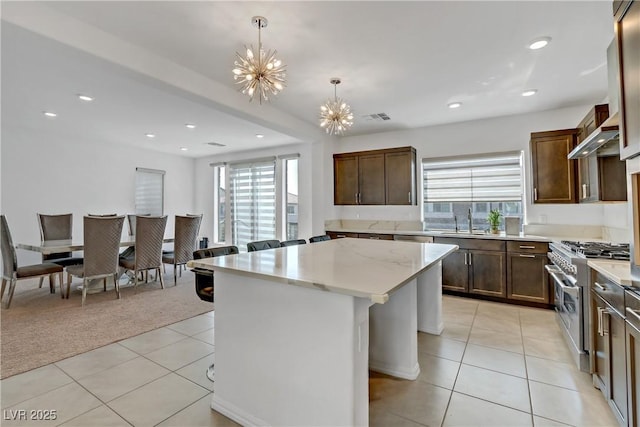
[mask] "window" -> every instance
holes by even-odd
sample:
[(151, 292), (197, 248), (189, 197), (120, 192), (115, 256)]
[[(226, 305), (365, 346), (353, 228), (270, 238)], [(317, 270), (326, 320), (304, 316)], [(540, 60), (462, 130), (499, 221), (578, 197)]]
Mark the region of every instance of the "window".
[[(497, 209), (505, 216), (516, 216), (522, 218), (522, 152), (515, 153), (502, 153), (483, 156), (423, 159), (424, 221), (427, 229), (467, 230), (470, 224), (473, 229), (488, 229), (486, 218), (490, 210)], [(504, 220), (500, 227), (504, 230)]]
[(215, 201), (217, 208), (214, 216), (215, 220), (216, 228), (214, 232), (214, 239), (216, 243), (225, 242), (226, 232), (225, 234), (226, 200), (226, 167), (222, 165), (215, 168), (216, 174), (215, 178), (216, 194), (216, 201)]
[(298, 158), (288, 158), (283, 160), (284, 164), (286, 205), (286, 240), (298, 239)]
[(135, 214), (149, 214), (155, 216), (159, 216), (163, 215), (164, 184), (164, 179), (165, 171), (159, 170), (140, 168), (136, 168), (135, 183)]
[(260, 160), (249, 163), (233, 164), (229, 165), (229, 195), (232, 244), (242, 248), (246, 248), (246, 244), (252, 241), (272, 239), (276, 239), (276, 191), (275, 168), (275, 158)]

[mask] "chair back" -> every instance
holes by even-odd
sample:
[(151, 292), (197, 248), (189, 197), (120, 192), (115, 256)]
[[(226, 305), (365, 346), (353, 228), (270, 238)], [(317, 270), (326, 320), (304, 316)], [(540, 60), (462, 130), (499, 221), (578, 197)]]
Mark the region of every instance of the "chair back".
[(234, 254), (238, 254), (239, 252), (237, 246), (225, 246), (219, 247), (209, 248), (197, 250), (193, 252), (193, 259), (199, 259), (215, 257), (220, 256), (224, 256)]
[(326, 235), (322, 235), (318, 236), (315, 236), (310, 238), (309, 241), (311, 243), (315, 243), (317, 242), (331, 240), (330, 236)]
[(129, 229), (129, 236), (131, 236), (135, 235), (136, 225), (136, 216), (150, 216), (150, 214), (127, 214), (127, 218)]
[(136, 221), (135, 250), (135, 267), (137, 270), (154, 268), (160, 268), (162, 265), (162, 248), (167, 219), (167, 215), (158, 217), (156, 216), (137, 216)]
[(12, 278), (17, 269), (17, 257), (5, 215), (0, 215), (1, 219), (0, 233), (1, 243), (1, 251), (3, 262), (3, 277), (8, 279)]
[[(41, 239), (42, 241), (55, 240), (68, 240), (72, 239), (72, 214), (60, 214), (50, 215), (37, 213), (40, 230)], [(66, 252), (64, 253), (60, 253), (44, 255), (42, 257), (43, 261), (57, 259), (72, 257), (72, 252)]]
[(202, 218), (202, 215), (192, 215), (182, 216), (176, 215), (175, 217), (174, 256), (175, 264), (183, 264), (192, 259), (193, 252), (196, 246), (196, 242)]
[(248, 252), (258, 251), (270, 249), (275, 248), (280, 248), (280, 240), (264, 240), (260, 241), (251, 242), (247, 243)]
[(92, 216), (84, 216), (84, 277), (88, 279), (116, 274), (118, 271), (120, 239), (124, 222), (124, 216), (110, 216), (106, 217)]
[(281, 242), (281, 247), (292, 246), (297, 245), (306, 244), (306, 241), (303, 239), (293, 239), (295, 240), (290, 240)]

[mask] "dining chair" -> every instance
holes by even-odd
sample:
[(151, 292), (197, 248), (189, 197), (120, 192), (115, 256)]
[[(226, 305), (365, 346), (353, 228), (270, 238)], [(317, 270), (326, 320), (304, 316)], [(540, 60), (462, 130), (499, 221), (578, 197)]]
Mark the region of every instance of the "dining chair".
[(309, 241), (311, 243), (315, 243), (317, 242), (331, 240), (330, 236), (326, 235), (318, 235), (320, 236), (315, 236), (310, 238)]
[(247, 248), (248, 252), (258, 251), (281, 247), (279, 240), (265, 240), (261, 241), (256, 241), (247, 243)]
[[(67, 214), (55, 214), (51, 215), (38, 213), (37, 215), (40, 231), (41, 241), (60, 240), (72, 240), (72, 223), (73, 217), (71, 213)], [(65, 253), (45, 254), (42, 255), (42, 262), (51, 262), (65, 267), (69, 265), (82, 264), (83, 257), (74, 257), (72, 252), (63, 252)], [(56, 291), (50, 277), (50, 289), (52, 293)], [(44, 277), (40, 277), (39, 287), (43, 286)]]
[[(195, 274), (195, 288), (197, 296), (202, 300), (213, 303), (214, 301), (214, 272), (207, 269), (195, 268), (192, 270)], [(222, 247), (209, 248), (197, 250), (193, 252), (193, 259), (199, 259), (238, 254), (239, 252), (237, 246), (224, 246)], [(214, 362), (208, 366), (206, 373), (207, 377), (212, 381), (214, 381)]]
[(92, 280), (102, 279), (106, 291), (106, 279), (110, 277), (113, 279), (117, 298), (120, 299), (119, 278), (119, 245), (125, 216), (108, 217), (84, 216), (84, 264), (67, 266), (67, 277), (66, 298), (69, 298), (72, 276), (83, 278), (82, 297), (82, 307), (84, 305), (89, 284)]
[(120, 257), (120, 266), (133, 272), (134, 280), (134, 287), (138, 286), (138, 272), (147, 272), (152, 269), (156, 270), (156, 279), (159, 277), (162, 290), (164, 287), (164, 280), (161, 272), (162, 264), (162, 248), (167, 219), (166, 215), (164, 216), (137, 216), (136, 221), (135, 244), (135, 252), (133, 256), (124, 258)]
[(177, 272), (179, 266), (181, 275), (182, 266), (192, 259), (193, 253), (196, 246), (196, 242), (202, 218), (202, 215), (189, 215), (185, 216), (175, 215), (174, 238), (174, 244), (173, 251), (163, 252), (161, 261), (165, 264), (173, 264), (174, 285), (177, 285)]
[(62, 295), (63, 266), (49, 262), (44, 262), (40, 264), (18, 267), (16, 252), (5, 215), (0, 215), (0, 241), (1, 251), (3, 262), (2, 280), (0, 294), (0, 301), (4, 296), (5, 289), (8, 280), (9, 286), (7, 300), (4, 305), (7, 310), (11, 304), (17, 281), (23, 279), (49, 276), (51, 287), (55, 287), (54, 275), (58, 275), (61, 287), (60, 291)]
[(306, 244), (306, 241), (303, 239), (294, 239), (292, 240), (282, 241), (281, 243), (281, 247), (284, 247), (297, 245)]
[(127, 214), (127, 219), (129, 230), (129, 236), (134, 236), (135, 234), (136, 220), (136, 216), (151, 216), (151, 214)]

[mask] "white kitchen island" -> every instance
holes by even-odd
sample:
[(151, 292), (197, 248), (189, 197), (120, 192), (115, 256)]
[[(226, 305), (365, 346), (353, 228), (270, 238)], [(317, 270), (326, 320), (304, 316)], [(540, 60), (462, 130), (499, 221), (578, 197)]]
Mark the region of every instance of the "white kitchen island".
[(191, 261), (189, 266), (215, 270), (215, 381), (212, 408), (243, 425), (304, 426), (368, 426), (368, 368), (406, 379), (416, 379), (420, 371), (417, 359), (417, 340), (418, 318), (422, 323), (420, 330), (441, 331), (441, 260), (458, 247), (451, 245), (344, 238), (311, 244)]

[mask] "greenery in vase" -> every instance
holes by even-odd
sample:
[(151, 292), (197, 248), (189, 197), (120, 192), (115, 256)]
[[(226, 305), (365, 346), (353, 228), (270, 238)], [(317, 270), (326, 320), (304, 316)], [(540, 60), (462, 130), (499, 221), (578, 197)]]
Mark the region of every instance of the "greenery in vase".
[(501, 219), (502, 215), (499, 210), (495, 209), (492, 209), (488, 215), (487, 220), (490, 226), (491, 230), (496, 230), (500, 227)]

